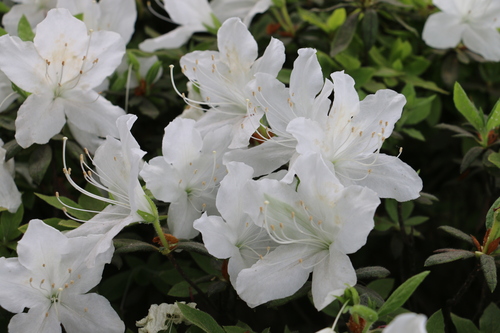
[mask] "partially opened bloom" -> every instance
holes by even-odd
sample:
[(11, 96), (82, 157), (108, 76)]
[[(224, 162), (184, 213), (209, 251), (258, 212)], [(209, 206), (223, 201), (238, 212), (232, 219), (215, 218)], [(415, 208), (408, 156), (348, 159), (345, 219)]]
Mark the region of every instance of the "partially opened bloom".
[(280, 245), (273, 251), (266, 255), (250, 268), (244, 269), (239, 273), (236, 283), (236, 289), (241, 298), (246, 301), (249, 306), (254, 307), (271, 300), (287, 297), (296, 292), (308, 279), (312, 271), (312, 294), (315, 307), (321, 310), (343, 293), (346, 288), (356, 284), (356, 274), (347, 254), (354, 253), (366, 243), (367, 236), (374, 226), (373, 216), (380, 201), (375, 192), (367, 188), (355, 185), (344, 188), (326, 165), (319, 159), (310, 158), (310, 156), (300, 156), (295, 163), (295, 168), (300, 181), (296, 192), (295, 187), (279, 181), (266, 179), (254, 182), (253, 190), (258, 200), (248, 202), (248, 210), (254, 212), (260, 210), (261, 214), (258, 223), (266, 229), (272, 239)]
[(253, 175), (253, 169), (242, 163), (232, 162), (226, 165), (228, 169), (228, 175), (221, 181), (216, 200), (216, 204), (221, 216), (209, 216), (205, 213), (199, 219), (194, 222), (194, 228), (202, 233), (203, 242), (209, 253), (218, 258), (223, 259), (229, 258), (228, 271), (231, 283), (235, 286), (238, 274), (242, 269), (251, 267), (258, 260), (275, 248), (277, 244), (272, 240), (265, 229), (253, 223), (256, 217), (251, 216), (244, 210), (252, 198), (252, 194), (248, 185)]
[(400, 332), (409, 333), (427, 333), (426, 326), (427, 318), (425, 315), (413, 313), (405, 313), (399, 315), (395, 317), (391, 323), (381, 332), (386, 333), (402, 333)]
[[(381, 198), (393, 198), (399, 201), (405, 201), (418, 198), (422, 187), (422, 181), (418, 175), (412, 168), (397, 157), (379, 153), (386, 138), (390, 136), (393, 130), (395, 122), (400, 118), (403, 107), (406, 101), (404, 96), (388, 89), (380, 90), (374, 95), (368, 95), (361, 103), (354, 87), (354, 80), (348, 75), (341, 72), (336, 72), (331, 75), (333, 80), (335, 97), (329, 114), (315, 120), (302, 117), (292, 120), (286, 128), (298, 141), (296, 149), (299, 154), (318, 153), (312, 158), (321, 158), (325, 161), (329, 161), (328, 165), (345, 187), (355, 184), (368, 187), (376, 192)], [(293, 164), (291, 168), (293, 175)]]
[(88, 29), (96, 31), (103, 30), (116, 32), (120, 34), (126, 44), (129, 42), (134, 32), (134, 27), (137, 16), (135, 0), (102, 0), (98, 2), (94, 0), (58, 0), (57, 5), (58, 8), (66, 8), (74, 15), (83, 14), (83, 20)]
[(488, 60), (495, 61), (500, 61), (500, 32), (496, 29), (500, 27), (500, 2), (495, 0), (434, 0), (433, 3), (442, 11), (430, 15), (423, 29), (422, 38), (429, 46), (441, 49), (451, 48), (455, 47), (462, 41), (464, 45), (472, 51), (479, 54)]
[(2, 24), (6, 31), (11, 35), (17, 35), (19, 22), (23, 15), (25, 16), (33, 29), (35, 28), (37, 24), (44, 20), (49, 10), (55, 8), (57, 0), (13, 0), (17, 3), (2, 17)]
[(96, 256), (112, 247), (112, 239), (126, 226), (132, 223), (144, 221), (138, 211), (154, 214), (140, 183), (138, 178), (145, 152), (141, 150), (138, 144), (130, 132), (131, 127), (137, 118), (135, 115), (125, 115), (117, 119), (117, 124), (120, 141), (108, 135), (104, 144), (98, 148), (92, 161), (96, 171), (86, 164), (81, 155), (81, 164), (84, 177), (90, 183), (110, 194), (110, 198), (98, 196), (85, 190), (77, 185), (71, 178), (71, 170), (65, 166), (64, 172), (66, 177), (75, 188), (84, 194), (110, 204), (101, 212), (78, 227), (66, 233), (67, 237), (77, 237), (92, 234), (102, 235), (100, 240), (89, 253), (87, 263), (91, 266)]
[(0, 138), (0, 207), (7, 208), (11, 213), (16, 212), (21, 203), (21, 195), (17, 188), (13, 178), (14, 172), (14, 162), (12, 158), (10, 161), (5, 162), (6, 151), (3, 147), (3, 142)]
[[(47, 225), (42, 220), (31, 220), (27, 231), (17, 245), (18, 258), (0, 258), (0, 305), (8, 311), (17, 313), (9, 322), (9, 332), (14, 333), (34, 332), (45, 333), (62, 332), (61, 323), (67, 333), (85, 332), (120, 333), (125, 331), (125, 326), (108, 301), (102, 296), (88, 292), (100, 282), (104, 265), (111, 260), (114, 249), (110, 248), (98, 257), (93, 268), (89, 268), (83, 263), (89, 250), (99, 241), (99, 236), (93, 235), (85, 237), (68, 238), (57, 230)], [(29, 308), (28, 312), (24, 312), (25, 308)]]
[(163, 156), (153, 158), (146, 164), (140, 174), (146, 182), (146, 186), (152, 193), (156, 199), (170, 203), (167, 222), (171, 234), (178, 238), (194, 238), (199, 232), (193, 228), (193, 222), (201, 216), (204, 211), (210, 214), (217, 214), (215, 200), (219, 184), (226, 174), (226, 169), (222, 164), (222, 156), (227, 151), (229, 142), (229, 130), (227, 126), (213, 132), (208, 133), (203, 137), (195, 127), (195, 121), (190, 119), (177, 118), (166, 127), (162, 147)]
[(210, 29), (215, 29), (217, 25), (229, 18), (234, 17), (240, 17), (248, 27), (253, 17), (258, 13), (266, 11), (271, 6), (271, 0), (250, 0), (246, 1), (236, 0), (215, 0), (210, 3), (206, 0), (163, 0), (163, 5), (172, 22), (180, 25), (175, 29), (158, 37), (146, 40), (138, 46), (142, 51), (153, 52), (159, 49), (170, 49), (179, 47), (186, 43), (193, 33), (198, 32), (204, 32)]
[[(194, 51), (182, 57), (180, 62), (183, 72), (200, 90), (204, 101), (193, 101), (197, 104), (204, 104), (212, 107), (198, 121), (197, 127), (204, 132), (210, 131), (227, 124), (232, 126), (232, 140), (230, 148), (237, 148), (246, 147), (251, 136), (260, 125), (260, 120), (264, 113), (262, 109), (251, 106), (248, 102), (249, 96), (246, 87), (256, 73), (267, 73), (273, 77), (277, 76), (285, 60), (284, 47), (283, 43), (273, 38), (261, 58), (257, 59), (258, 53), (257, 43), (245, 25), (237, 18), (231, 18), (224, 22), (218, 32), (218, 51)], [(194, 102), (185, 98), (188, 103)]]
[(113, 72), (120, 62), (125, 50), (124, 42), (118, 33), (107, 31), (89, 32), (83, 22), (73, 17), (68, 10), (60, 8), (49, 11), (46, 19), (37, 26), (37, 32), (33, 42), (23, 42), (18, 37), (6, 35), (0, 37), (0, 67), (11, 81), (24, 90), (31, 93), (19, 109), (16, 121), (16, 140), (24, 149), (34, 143), (46, 144), (53, 135), (58, 133), (67, 121), (69, 125), (96, 136), (117, 135), (115, 124), (117, 118), (124, 113), (122, 109), (113, 105), (92, 89), (98, 85)]

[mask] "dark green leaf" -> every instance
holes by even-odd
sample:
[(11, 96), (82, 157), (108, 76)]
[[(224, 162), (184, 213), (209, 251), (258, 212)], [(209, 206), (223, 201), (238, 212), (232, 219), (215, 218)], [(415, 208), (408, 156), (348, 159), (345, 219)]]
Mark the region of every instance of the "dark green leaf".
[(343, 51), (348, 47), (351, 42), (356, 30), (358, 19), (361, 12), (359, 11), (354, 11), (349, 15), (344, 23), (338, 30), (332, 43), (330, 52), (330, 56), (334, 57), (334, 56)]
[(456, 82), (454, 88), (454, 94), (453, 98), (456, 108), (478, 132), (482, 132), (485, 125), (484, 120), (477, 109), (474, 105), (470, 100), (465, 92), (458, 82)]
[(33, 41), (35, 34), (33, 31), (31, 26), (25, 15), (23, 15), (20, 20), (18, 24), (18, 34), (19, 38), (23, 41)]
[[(197, 291), (191, 287), (189, 283), (185, 281), (180, 281), (182, 282), (177, 283), (174, 285), (172, 287), (168, 292), (169, 297), (170, 296), (179, 297), (189, 297), (192, 295), (196, 295)], [(196, 283), (198, 287), (205, 292), (209, 286), (210, 282), (204, 282), (200, 283)]]
[(479, 330), (471, 320), (457, 316), (458, 315), (451, 314), (452, 320), (458, 333), (481, 333)]
[(398, 220), (397, 204), (398, 204), (396, 200), (392, 199), (385, 199), (384, 202), (385, 209), (389, 216), (393, 221), (397, 223), (399, 219)]
[(47, 144), (36, 147), (34, 151), (31, 153), (29, 161), (29, 173), (33, 180), (34, 184), (40, 184), (52, 160), (52, 151), (51, 147)]
[(442, 312), (442, 310), (439, 310), (433, 314), (428, 320), (426, 324), (426, 328), (428, 333), (441, 333), (445, 332), (444, 320)]
[(469, 137), (472, 138), (476, 139), (476, 136), (465, 130), (460, 127), (453, 125), (452, 125), (441, 123), (442, 124), (437, 124), (435, 127), (437, 128), (450, 130), (459, 134), (459, 136)]
[(437, 228), (445, 232), (458, 239), (466, 242), (471, 245), (475, 245), (474, 244), (470, 236), (460, 230), (450, 226), (441, 226)]
[(431, 271), (425, 271), (410, 278), (397, 288), (378, 311), (379, 318), (380, 317), (384, 316), (396, 310), (404, 304), (413, 293), (416, 289), (430, 272)]
[(500, 310), (496, 304), (492, 303), (484, 310), (479, 322), (481, 333), (494, 333), (498, 332), (498, 328), (500, 327)]
[(181, 250), (185, 250), (189, 252), (194, 252), (202, 254), (207, 256), (211, 256), (203, 244), (201, 243), (190, 241), (182, 241), (182, 240), (178, 242), (177, 249)]
[(494, 221), (494, 214), (496, 209), (500, 208), (500, 196), (491, 206), (488, 211), (486, 216), (485, 225), (487, 229), (489, 229), (493, 227)]
[(208, 333), (224, 333), (224, 329), (218, 325), (216, 321), (208, 314), (199, 310), (191, 308), (187, 305), (177, 302), (177, 305), (181, 311), (184, 317), (195, 325), (202, 329)]
[(423, 216), (414, 216), (404, 221), (404, 224), (407, 226), (416, 226), (421, 224), (427, 221), (430, 218)]
[(369, 51), (375, 43), (377, 37), (379, 24), (378, 19), (378, 13), (372, 6), (365, 11), (364, 16), (362, 23), (362, 33), (365, 50)]
[(370, 266), (372, 267), (367, 267), (361, 268), (356, 270), (356, 275), (358, 280), (364, 280), (377, 279), (384, 278), (390, 275), (390, 271), (383, 267), (379, 266)]
[(223, 326), (223, 330), (224, 329), (226, 333), (249, 333), (254, 332), (251, 330), (246, 328), (235, 326)]
[(160, 61), (156, 61), (149, 69), (146, 75), (145, 80), (148, 85), (149, 85), (153, 84), (158, 77), (158, 73), (159, 75), (161, 68), (162, 70), (162, 62)]
[(429, 90), (434, 91), (445, 94), (448, 94), (448, 92), (438, 87), (435, 82), (431, 81), (426, 81), (422, 79), (419, 77), (411, 75), (405, 75), (400, 78), (406, 83), (410, 83), (417, 87), (420, 87)]
[(480, 156), (483, 151), (484, 151), (482, 147), (481, 147), (475, 146), (477, 147), (472, 147), (465, 155), (461, 163), (460, 168), (460, 173), (462, 173)]
[(14, 240), (22, 234), (18, 229), (22, 221), (23, 216), (24, 212), (24, 208), (22, 204), (15, 213), (11, 213), (7, 211), (2, 212), (0, 218), (0, 240), (4, 242)]
[[(77, 210), (82, 208), (82, 207), (70, 199), (63, 197), (59, 197), (60, 201), (58, 200), (56, 196), (46, 196), (41, 194), (35, 193), (35, 195), (49, 204), (54, 207), (60, 209), (66, 206), (68, 213), (77, 218), (84, 220), (88, 220), (94, 216), (94, 215), (88, 212)], [(62, 201), (64, 205), (60, 202)]]
[(484, 254), (480, 256), (480, 260), (481, 268), (483, 272), (485, 279), (490, 290), (492, 293), (495, 289), (497, 284), (497, 278), (496, 267), (494, 257)]
[(115, 253), (119, 254), (120, 253), (129, 253), (143, 251), (158, 251), (157, 247), (151, 244), (137, 240), (133, 239), (122, 239), (118, 238), (113, 240), (113, 243), (115, 247)]
[(409, 136), (413, 138), (421, 141), (425, 141), (425, 137), (423, 135), (419, 130), (412, 128), (403, 128), (401, 131), (405, 133)]
[(494, 152), (489, 155), (488, 156), (488, 161), (492, 163), (499, 168), (500, 168), (500, 153)]
[(4, 144), (2, 148), (6, 150), (5, 161), (7, 161), (15, 156), (24, 149), (20, 146), (19, 145), (15, 139), (12, 140)]
[(386, 299), (390, 294), (394, 287), (395, 282), (393, 278), (384, 278), (386, 279), (381, 279), (370, 282), (367, 286), (370, 290), (372, 290), (382, 297), (382, 299)]
[(449, 251), (432, 255), (425, 261), (424, 266), (426, 267), (434, 265), (446, 263), (462, 259), (465, 259), (470, 258), (475, 256), (473, 252), (464, 250), (452, 250), (454, 251)]

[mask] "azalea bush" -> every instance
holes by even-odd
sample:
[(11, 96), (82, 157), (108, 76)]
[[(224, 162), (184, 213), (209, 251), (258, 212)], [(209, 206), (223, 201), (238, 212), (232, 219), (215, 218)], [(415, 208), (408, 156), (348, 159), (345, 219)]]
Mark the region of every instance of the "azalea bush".
[(210, 333), (267, 332), (419, 332), (494, 332), (500, 323), (497, 271), (500, 236), (500, 156), (499, 147), (500, 103), (500, 2), (485, 0), (248, 0), (164, 0), (153, 3), (136, 0), (8, 0), (0, 2), (2, 25), (0, 33), (0, 330), (12, 332), (206, 332)]

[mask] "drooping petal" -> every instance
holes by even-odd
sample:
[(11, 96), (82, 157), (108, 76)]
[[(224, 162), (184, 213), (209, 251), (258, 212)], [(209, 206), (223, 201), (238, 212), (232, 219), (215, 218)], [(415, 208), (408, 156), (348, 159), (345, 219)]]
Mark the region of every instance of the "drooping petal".
[(220, 216), (208, 216), (205, 212), (199, 219), (194, 221), (193, 227), (201, 233), (203, 238), (203, 242), (210, 254), (220, 259), (232, 257), (238, 250), (235, 245), (237, 238), (237, 236), (229, 226)]
[(168, 219), (167, 221), (171, 234), (180, 239), (191, 239), (195, 237), (199, 234), (199, 231), (193, 228), (193, 222), (201, 216), (201, 211), (190, 202), (186, 192), (182, 192), (178, 200), (170, 204), (168, 212)]
[(346, 288), (354, 286), (357, 280), (355, 271), (349, 258), (347, 255), (335, 249), (331, 245), (329, 252), (326, 250), (325, 259), (321, 260), (313, 269), (312, 293), (315, 307), (319, 311), (320, 311), (337, 298), (334, 296), (341, 296)]
[(178, 183), (178, 174), (176, 170), (171, 164), (167, 163), (163, 157), (155, 157), (146, 164), (144, 166), (140, 174), (146, 183), (146, 187), (152, 192), (156, 199), (166, 202), (175, 202), (185, 191), (184, 186), (180, 187)]
[(395, 156), (390, 156), (383, 154), (375, 154), (368, 157), (361, 163), (354, 161), (343, 161), (336, 164), (336, 171), (340, 174), (339, 178), (344, 185), (356, 184), (367, 187), (375, 191), (382, 198), (393, 198), (399, 201), (406, 201), (418, 198), (423, 185), (422, 181), (416, 172), (408, 165)]
[(10, 161), (5, 162), (6, 150), (1, 147), (3, 145), (3, 141), (0, 138), (0, 207), (8, 209), (11, 213), (15, 213), (21, 204), (21, 194), (17, 188), (15, 183), (10, 169), (14, 169), (14, 162), (12, 158)]
[(108, 300), (102, 296), (95, 294), (77, 295), (69, 293), (63, 296), (59, 310), (59, 319), (67, 332), (86, 333), (84, 332), (107, 333), (123, 333), (125, 329), (125, 325), (111, 306)]
[(466, 28), (463, 32), (463, 37), (464, 45), (468, 47), (471, 50), (481, 55), (486, 59), (492, 61), (500, 61), (500, 33), (495, 29), (488, 27), (478, 27), (473, 26)]
[(146, 52), (154, 52), (160, 49), (173, 49), (178, 48), (185, 44), (189, 39), (193, 33), (198, 32), (206, 31), (206, 27), (195, 25), (183, 25), (171, 31), (166, 34), (153, 38), (145, 40), (139, 44), (139, 49)]
[(67, 117), (68, 121), (72, 126), (77, 127), (83, 131), (88, 132), (101, 137), (111, 136), (118, 137), (118, 131), (116, 126), (116, 122), (119, 117), (126, 113), (123, 109), (114, 105), (96, 92), (92, 90), (87, 91), (77, 90), (71, 90), (65, 92), (61, 98), (56, 99), (56, 101), (61, 100), (64, 104), (64, 111)]
[(271, 300), (283, 298), (291, 295), (297, 291), (307, 280), (312, 269), (319, 257), (324, 256), (317, 248), (309, 247), (299, 244), (291, 244), (293, 245), (280, 246), (259, 261), (250, 268), (242, 270), (237, 278), (236, 286), (236, 290), (241, 298), (252, 308)]
[[(452, 48), (458, 45), (466, 28), (465, 24), (461, 24), (461, 17), (444, 12), (440, 12), (431, 15), (427, 20), (422, 33), (422, 37), (426, 44), (432, 47), (441, 49)], [(445, 0), (444, 2), (454, 2)]]
[(62, 331), (58, 317), (56, 312), (52, 309), (49, 310), (51, 304), (49, 300), (45, 299), (46, 303), (29, 309), (28, 313), (19, 313), (14, 316), (9, 323), (8, 330), (12, 333), (23, 333), (27, 332), (40, 333), (59, 333)]

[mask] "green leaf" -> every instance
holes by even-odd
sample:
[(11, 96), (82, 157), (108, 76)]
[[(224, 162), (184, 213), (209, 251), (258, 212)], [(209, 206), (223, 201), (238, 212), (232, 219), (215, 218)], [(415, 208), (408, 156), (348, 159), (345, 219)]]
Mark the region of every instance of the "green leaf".
[(4, 144), (2, 148), (6, 150), (5, 159), (5, 161), (7, 161), (15, 156), (24, 149), (20, 146), (19, 145), (15, 139), (12, 140)]
[(331, 31), (329, 27), (323, 21), (319, 16), (308, 10), (302, 9), (301, 7), (297, 7), (299, 16), (300, 16), (302, 20), (311, 24), (318, 27), (327, 33)]
[(462, 173), (479, 157), (484, 150), (482, 147), (477, 146), (470, 149), (469, 149), (462, 160), (460, 167), (460, 173)]
[[(474, 244), (470, 236), (460, 230), (450, 226), (441, 226), (437, 228), (443, 231), (456, 238), (457, 239), (464, 241), (471, 245), (475, 245)], [(499, 199), (499, 204), (500, 202), (500, 197)]]
[(494, 152), (489, 155), (488, 156), (488, 161), (489, 161), (499, 168), (500, 168), (500, 153), (496, 152)]
[(426, 328), (428, 333), (441, 333), (445, 332), (444, 318), (443, 317), (442, 310), (440, 309), (431, 316), (428, 320), (426, 324)]
[(373, 7), (369, 7), (364, 13), (364, 17), (362, 23), (362, 33), (365, 50), (368, 51), (372, 48), (375, 43), (377, 37), (379, 24), (378, 15), (377, 11)]
[[(2, 36), (8, 34), (7, 31), (0, 27), (0, 36)], [(0, 2), (0, 6), (4, 4)]]
[(421, 224), (427, 221), (430, 218), (423, 216), (414, 216), (404, 221), (404, 224), (407, 226), (416, 226)]
[(29, 173), (33, 180), (35, 184), (41, 184), (43, 178), (52, 160), (52, 151), (51, 147), (47, 144), (36, 147), (35, 149), (31, 154), (29, 160)]
[(438, 87), (435, 82), (431, 81), (426, 81), (422, 79), (419, 77), (411, 75), (405, 75), (400, 78), (406, 83), (409, 83), (414, 85), (414, 86), (423, 88), (429, 90), (434, 91), (445, 94), (448, 94), (448, 92)]
[(482, 132), (484, 128), (484, 120), (477, 109), (474, 105), (470, 100), (463, 89), (457, 81), (454, 87), (454, 94), (453, 98), (456, 108), (478, 132)]
[(195, 325), (202, 329), (208, 333), (224, 333), (224, 329), (220, 326), (217, 323), (210, 315), (206, 313), (196, 309), (194, 309), (184, 304), (177, 302), (177, 305), (181, 311), (184, 317)]
[(361, 65), (361, 62), (355, 57), (353, 57), (349, 55), (345, 52), (341, 52), (334, 57), (335, 60), (340, 63), (343, 68), (345, 68), (347, 71), (359, 69)]
[(7, 211), (2, 212), (0, 219), (0, 240), (4, 242), (4, 243), (15, 239), (22, 234), (18, 229), (22, 221), (23, 216), (24, 212), (24, 208), (22, 204), (15, 213), (11, 213)]
[(408, 125), (413, 125), (418, 123), (422, 121), (427, 118), (431, 111), (432, 107), (432, 103), (434, 99), (435, 99), (437, 95), (433, 95), (425, 98), (417, 98), (407, 110), (407, 112), (405, 112), (406, 116), (404, 123)]
[(357, 24), (359, 16), (361, 12), (359, 11), (353, 11), (347, 18), (343, 25), (339, 28), (331, 45), (330, 54), (333, 57), (347, 48), (351, 42), (356, 31)]
[(6, 3), (0, 2), (0, 13), (8, 13), (6, 12), (10, 11), (10, 7), (5, 4)]
[(349, 310), (351, 314), (357, 314), (368, 321), (373, 323), (374, 322), (378, 320), (378, 316), (376, 311), (366, 306), (359, 304), (352, 306)]
[(486, 218), (485, 223), (486, 229), (489, 229), (493, 227), (494, 221), (494, 214), (496, 209), (500, 208), (500, 196), (491, 206), (488, 211), (486, 215)]
[(393, 221), (397, 223), (399, 219), (398, 217), (397, 206), (398, 204), (396, 200), (392, 199), (385, 199), (384, 202), (385, 209), (389, 216)]
[(425, 137), (423, 135), (419, 130), (412, 128), (403, 128), (401, 131), (405, 133), (409, 136), (413, 138), (421, 141), (425, 141)]
[[(56, 208), (61, 209), (66, 206), (68, 213), (78, 219), (84, 220), (88, 220), (92, 218), (94, 214), (84, 211), (77, 210), (82, 208), (82, 207), (70, 199), (65, 197), (59, 197), (60, 201), (58, 200), (56, 196), (47, 196), (37, 193), (34, 194), (50, 205)], [(60, 202), (61, 200), (65, 205)]]
[(20, 20), (18, 24), (18, 37), (23, 41), (33, 41), (35, 34), (33, 31), (31, 26), (25, 15), (23, 15)]
[(370, 266), (372, 267), (367, 267), (361, 268), (356, 270), (356, 275), (358, 280), (362, 280), (377, 279), (384, 278), (390, 275), (390, 271), (383, 267), (379, 266)]
[(184, 250), (190, 252), (194, 252), (208, 256), (212, 256), (210, 254), (202, 243), (191, 241), (179, 241), (177, 247), (178, 250)]
[[(169, 296), (178, 297), (191, 297), (192, 295), (196, 295), (198, 292), (194, 289), (193, 289), (189, 283), (185, 281), (181, 281), (173, 285), (171, 289), (167, 292)], [(197, 283), (197, 286), (204, 292), (206, 292), (208, 287), (209, 286), (211, 282), (204, 282), (200, 283)]]
[(496, 267), (494, 257), (484, 254), (480, 255), (480, 259), (481, 269), (483, 272), (485, 279), (490, 290), (492, 293), (495, 289), (497, 284), (497, 278)]
[(462, 259), (465, 259), (470, 258), (475, 256), (474, 252), (463, 250), (452, 250), (454, 251), (449, 251), (432, 255), (425, 261), (424, 266), (426, 267), (450, 262)]
[(490, 303), (483, 313), (479, 321), (481, 333), (494, 333), (498, 332), (498, 328), (500, 327), (500, 310), (496, 304)]
[(379, 318), (396, 310), (404, 304), (413, 293), (416, 289), (430, 272), (431, 271), (425, 271), (410, 278), (397, 288), (378, 311)]
[(228, 333), (248, 333), (253, 332), (253, 331), (247, 328), (236, 326), (223, 326), (223, 329)]
[(488, 132), (493, 129), (499, 126), (500, 126), (500, 99), (495, 105), (492, 110), (488, 117), (487, 122), (486, 128)]
[(334, 10), (327, 20), (326, 24), (328, 28), (328, 32), (333, 32), (339, 28), (346, 20), (346, 16), (347, 16), (345, 8), (341, 8)]
[(471, 320), (457, 316), (458, 315), (451, 314), (452, 320), (458, 333), (481, 333), (479, 330)]
[(149, 69), (146, 75), (145, 80), (148, 85), (150, 85), (154, 83), (154, 82), (157, 78), (159, 73), (162, 68), (162, 62), (160, 61), (156, 61)]
[(153, 245), (139, 240), (131, 239), (122, 239), (118, 238), (113, 240), (113, 243), (115, 247), (115, 253), (119, 254), (120, 253), (128, 253), (148, 251), (158, 251), (157, 247)]

